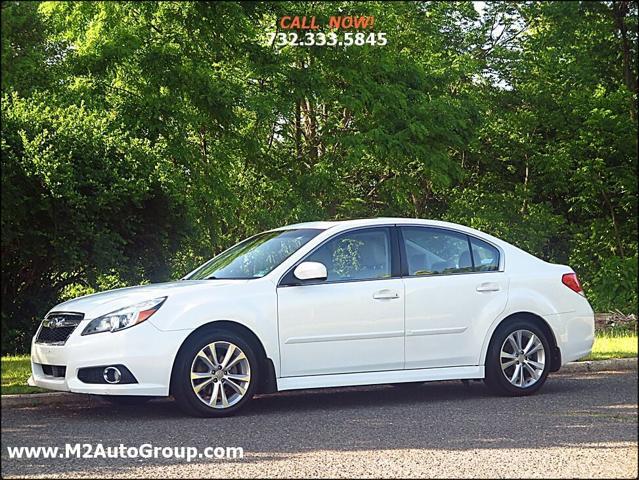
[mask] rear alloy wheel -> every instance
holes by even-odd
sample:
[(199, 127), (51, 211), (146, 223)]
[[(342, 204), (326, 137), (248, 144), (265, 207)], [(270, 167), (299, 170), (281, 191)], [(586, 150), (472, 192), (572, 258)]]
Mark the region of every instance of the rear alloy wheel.
[(173, 395), (182, 409), (191, 415), (215, 417), (232, 415), (251, 399), (257, 385), (258, 367), (257, 358), (250, 343), (234, 332), (226, 331), (212, 331), (200, 337), (189, 339), (180, 351), (176, 360), (172, 378)]
[(490, 388), (500, 394), (514, 396), (528, 395), (534, 393), (544, 384), (550, 368), (549, 343), (544, 332), (533, 323), (526, 320), (518, 320), (499, 328), (495, 333), (487, 353), (486, 364), (485, 381)]
[(500, 356), (501, 368), (504, 375), (509, 382), (516, 387), (523, 388), (529, 387), (535, 384), (541, 377), (545, 368), (545, 351), (541, 340), (533, 333), (528, 330), (517, 330), (509, 335), (502, 345)]

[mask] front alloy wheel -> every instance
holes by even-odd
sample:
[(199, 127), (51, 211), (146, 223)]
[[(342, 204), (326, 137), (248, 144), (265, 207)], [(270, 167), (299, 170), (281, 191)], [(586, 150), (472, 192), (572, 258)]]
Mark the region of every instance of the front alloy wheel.
[(210, 343), (200, 350), (193, 360), (191, 367), (191, 384), (193, 391), (204, 404), (212, 408), (221, 409), (230, 407), (238, 403), (245, 396), (251, 380), (251, 370), (249, 362), (245, 354), (240, 347), (232, 343), (224, 341)]
[(181, 348), (176, 358), (171, 380), (171, 391), (179, 406), (189, 415), (215, 417), (231, 415), (244, 406), (252, 397), (256, 389), (259, 369), (258, 358), (251, 343), (235, 331), (211, 328), (210, 330), (189, 338)]

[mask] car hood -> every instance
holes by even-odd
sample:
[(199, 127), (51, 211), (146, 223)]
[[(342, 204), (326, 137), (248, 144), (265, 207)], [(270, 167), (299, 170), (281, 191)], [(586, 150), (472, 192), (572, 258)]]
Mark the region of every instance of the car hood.
[(219, 279), (215, 280), (193, 280), (169, 282), (116, 289), (80, 297), (57, 305), (49, 312), (79, 312), (84, 314), (86, 319), (91, 319), (140, 302), (160, 297), (170, 297), (188, 290), (191, 294), (195, 290), (209, 290), (230, 285), (244, 285), (249, 280), (228, 280)]

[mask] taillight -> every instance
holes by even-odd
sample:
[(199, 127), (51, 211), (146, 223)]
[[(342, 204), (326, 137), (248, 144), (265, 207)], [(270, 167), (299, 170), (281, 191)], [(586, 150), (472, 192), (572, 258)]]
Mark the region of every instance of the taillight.
[(567, 273), (562, 276), (562, 283), (568, 287), (572, 290), (581, 295), (584, 296), (584, 292), (578, 279), (576, 273)]

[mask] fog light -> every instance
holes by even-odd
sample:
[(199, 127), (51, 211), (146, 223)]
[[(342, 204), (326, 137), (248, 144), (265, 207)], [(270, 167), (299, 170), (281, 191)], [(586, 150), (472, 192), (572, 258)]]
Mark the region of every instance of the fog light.
[(122, 375), (120, 371), (117, 367), (109, 366), (104, 369), (103, 373), (103, 377), (106, 382), (110, 384), (116, 384), (121, 381)]
[(89, 384), (116, 384), (121, 385), (138, 383), (137, 380), (126, 366), (121, 364), (113, 364), (109, 365), (105, 365), (79, 368), (77, 376), (81, 382)]

